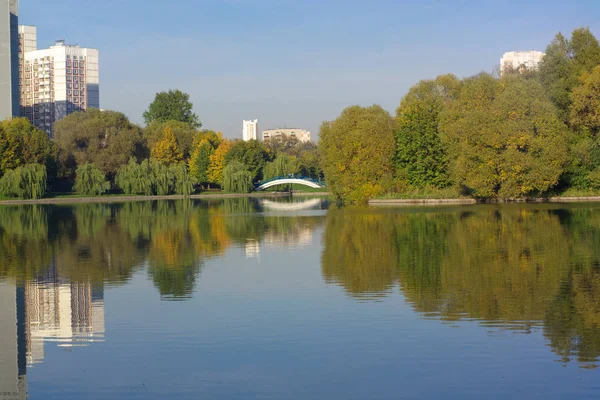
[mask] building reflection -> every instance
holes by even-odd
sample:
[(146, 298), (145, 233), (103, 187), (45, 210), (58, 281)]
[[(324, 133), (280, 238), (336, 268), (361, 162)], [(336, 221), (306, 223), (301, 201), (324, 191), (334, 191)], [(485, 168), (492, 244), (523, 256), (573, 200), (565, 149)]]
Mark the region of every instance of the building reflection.
[(22, 289), (18, 289), (14, 283), (6, 282), (0, 282), (0, 395), (0, 400), (18, 400), (27, 399), (27, 386), (25, 345), (23, 324), (18, 323), (24, 315), (24, 298)]

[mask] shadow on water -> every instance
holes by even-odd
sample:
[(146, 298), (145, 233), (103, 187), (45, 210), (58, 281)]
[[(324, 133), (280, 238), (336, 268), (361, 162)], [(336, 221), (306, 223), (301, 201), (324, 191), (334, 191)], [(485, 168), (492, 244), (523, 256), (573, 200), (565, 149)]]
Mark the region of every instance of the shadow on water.
[(475, 206), (466, 213), (459, 209), (422, 212), (411, 210), (329, 210), (323, 241), (322, 270), (325, 281), (342, 286), (352, 296), (362, 301), (389, 295), (394, 287), (399, 287), (406, 299), (422, 317), (446, 321), (477, 320), (483, 325), (525, 333), (538, 329), (542, 330), (550, 347), (566, 363), (575, 359), (585, 367), (595, 368), (600, 356), (600, 235), (600, 210), (582, 207), (560, 208), (549, 206)]

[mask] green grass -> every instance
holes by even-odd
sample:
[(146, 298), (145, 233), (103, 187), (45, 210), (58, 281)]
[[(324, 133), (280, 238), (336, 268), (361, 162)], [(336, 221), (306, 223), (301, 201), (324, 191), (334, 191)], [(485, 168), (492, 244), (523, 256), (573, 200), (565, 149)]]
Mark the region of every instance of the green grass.
[(458, 189), (454, 188), (437, 189), (433, 188), (427, 188), (425, 189), (414, 189), (401, 193), (389, 193), (379, 198), (380, 199), (454, 199), (467, 198), (459, 193)]
[(565, 191), (557, 194), (554, 196), (559, 197), (596, 197), (600, 196), (600, 192), (589, 189), (580, 189), (570, 188)]

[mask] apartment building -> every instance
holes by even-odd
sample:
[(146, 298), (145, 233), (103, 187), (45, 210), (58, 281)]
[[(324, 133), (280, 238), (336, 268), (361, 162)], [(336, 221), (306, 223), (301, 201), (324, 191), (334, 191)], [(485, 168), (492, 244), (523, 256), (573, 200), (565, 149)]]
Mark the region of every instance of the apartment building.
[(254, 140), (258, 140), (258, 120), (250, 120), (248, 121), (244, 120), (243, 123), (243, 140), (246, 141)]
[(47, 49), (37, 50), (37, 33), (35, 27), (21, 26), (19, 30), (19, 37), (21, 52), (21, 116), (27, 117), (36, 127), (47, 132), (49, 136), (53, 136), (55, 122), (74, 112), (81, 111), (91, 108), (100, 108), (99, 93), (99, 53), (98, 49), (84, 48), (74, 45), (68, 45), (62, 40), (57, 41), (54, 45)]
[(541, 61), (544, 57), (545, 53), (538, 51), (520, 51), (516, 52), (506, 52), (500, 61), (501, 74), (504, 74), (508, 70), (521, 70), (524, 68), (528, 70), (537, 70)]
[(18, 29), (18, 0), (0, 0), (0, 120), (19, 116), (20, 111), (19, 78), (19, 63), (18, 52), (19, 48)]
[(295, 139), (303, 143), (310, 142), (311, 138), (311, 133), (303, 129), (295, 128), (282, 128), (278, 129), (265, 130), (262, 134), (263, 141), (268, 140), (274, 139), (281, 140), (284, 138)]

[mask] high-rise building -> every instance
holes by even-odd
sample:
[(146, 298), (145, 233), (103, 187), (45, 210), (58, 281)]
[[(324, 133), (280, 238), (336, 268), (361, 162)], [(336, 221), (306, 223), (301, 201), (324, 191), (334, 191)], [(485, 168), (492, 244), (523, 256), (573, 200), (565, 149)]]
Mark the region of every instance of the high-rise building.
[(546, 54), (539, 51), (523, 51), (521, 52), (506, 52), (500, 61), (501, 74), (503, 74), (507, 71), (511, 70), (518, 71), (522, 71), (523, 69), (530, 70), (537, 70), (540, 63)]
[(246, 141), (254, 140), (258, 140), (258, 120), (250, 120), (248, 121), (244, 120), (243, 123), (243, 140)]
[(262, 132), (263, 137), (263, 141), (272, 139), (283, 140), (283, 138), (295, 139), (303, 143), (310, 142), (311, 138), (311, 133), (303, 129), (295, 128), (283, 128), (279, 129), (266, 130)]
[(19, 116), (20, 111), (19, 74), (19, 56), (18, 19), (18, 0), (0, 0), (0, 120)]
[(23, 312), (23, 301), (22, 292), (14, 283), (6, 282), (0, 282), (0, 394), (0, 400), (21, 400), (27, 399), (27, 387), (24, 345), (22, 327), (22, 321), (19, 320)]
[(28, 118), (36, 127), (45, 131), (52, 137), (55, 122), (74, 112), (85, 110), (89, 108), (100, 108), (99, 95), (99, 53), (98, 49), (84, 48), (74, 45), (67, 45), (63, 40), (59, 41), (48, 49), (38, 50), (37, 45), (36, 31), (34, 27), (23, 26), (19, 27), (19, 38), (22, 50), (21, 115)]

